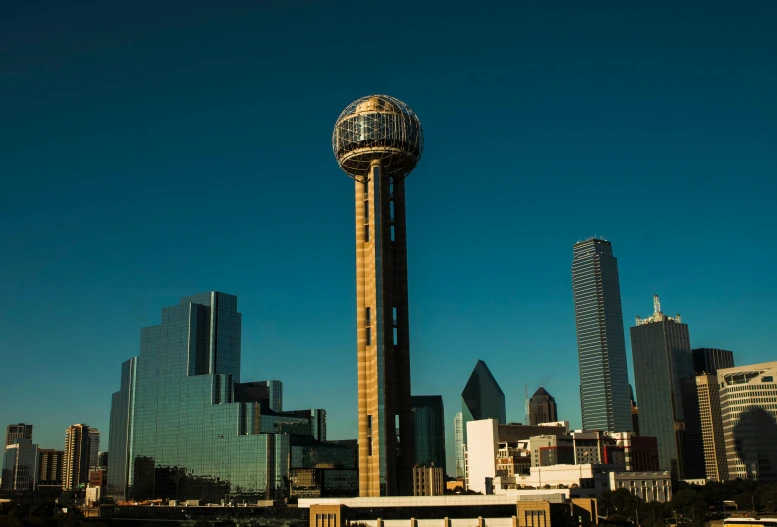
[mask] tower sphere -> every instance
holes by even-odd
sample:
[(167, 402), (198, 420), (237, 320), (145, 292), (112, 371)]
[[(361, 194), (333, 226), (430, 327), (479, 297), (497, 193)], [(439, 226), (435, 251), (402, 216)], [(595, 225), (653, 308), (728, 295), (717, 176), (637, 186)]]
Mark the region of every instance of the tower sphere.
[(340, 166), (347, 174), (356, 179), (367, 177), (372, 161), (380, 161), (382, 169), (394, 177), (404, 177), (414, 169), (421, 157), (423, 150), (423, 131), (418, 117), (406, 104), (396, 98), (385, 95), (369, 95), (354, 101), (345, 108), (337, 119), (332, 137), (333, 152)]

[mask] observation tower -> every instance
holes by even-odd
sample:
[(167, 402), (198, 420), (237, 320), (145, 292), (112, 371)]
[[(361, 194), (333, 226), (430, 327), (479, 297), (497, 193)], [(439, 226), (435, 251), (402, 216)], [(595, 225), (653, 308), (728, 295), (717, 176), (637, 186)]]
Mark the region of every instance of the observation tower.
[(407, 105), (395, 98), (384, 95), (372, 95), (358, 99), (346, 107), (337, 119), (332, 138), (333, 151), (340, 166), (355, 181), (358, 396), (359, 486), (360, 496), (382, 496), (413, 495), (412, 474), (414, 462), (414, 434), (411, 407), (405, 197), (405, 178), (417, 165), (423, 150), (423, 131), (418, 117)]

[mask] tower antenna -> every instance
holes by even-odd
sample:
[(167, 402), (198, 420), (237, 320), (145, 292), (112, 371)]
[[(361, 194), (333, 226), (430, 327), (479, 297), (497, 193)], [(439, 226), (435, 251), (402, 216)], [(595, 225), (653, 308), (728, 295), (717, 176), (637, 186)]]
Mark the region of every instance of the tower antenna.
[(528, 384), (525, 384), (525, 411), (524, 422), (525, 426), (530, 424), (530, 405), (528, 393)]

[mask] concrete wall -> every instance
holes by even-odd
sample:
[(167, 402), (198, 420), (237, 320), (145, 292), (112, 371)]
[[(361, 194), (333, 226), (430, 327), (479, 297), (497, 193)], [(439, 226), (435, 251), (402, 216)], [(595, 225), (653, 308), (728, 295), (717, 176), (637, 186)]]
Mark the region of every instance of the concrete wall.
[(496, 478), (496, 460), (498, 452), (498, 421), (494, 418), (475, 421), (471, 421), (466, 424), (467, 430), (467, 489), (486, 494), (486, 478)]

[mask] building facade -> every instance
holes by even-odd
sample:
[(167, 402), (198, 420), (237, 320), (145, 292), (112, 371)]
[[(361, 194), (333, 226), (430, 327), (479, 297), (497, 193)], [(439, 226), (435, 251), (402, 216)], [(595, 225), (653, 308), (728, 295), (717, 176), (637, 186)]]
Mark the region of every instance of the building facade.
[(679, 317), (668, 317), (662, 313), (658, 296), (654, 295), (654, 314), (644, 320), (637, 317), (636, 326), (631, 328), (632, 353), (637, 397), (640, 403), (640, 431), (643, 435), (656, 437), (658, 441), (660, 470), (669, 470), (680, 479), (704, 477), (703, 444), (701, 434), (695, 379), (688, 327)]
[(455, 477), (458, 479), (465, 478), (465, 457), (466, 445), (464, 439), (464, 431), (463, 412), (456, 412), (454, 419), (454, 441), (456, 465)]
[(579, 362), (581, 407), (583, 428), (587, 430), (631, 431), (632, 425), (630, 408), (628, 376), (617, 259), (613, 256), (611, 242), (593, 238), (574, 244), (573, 251), (572, 279)]
[(22, 423), (17, 424), (12, 424), (7, 426), (5, 440), (5, 447), (12, 444), (19, 439), (26, 439), (32, 441), (33, 425)]
[(79, 486), (88, 484), (90, 455), (91, 451), (90, 446), (90, 427), (85, 424), (74, 424), (66, 429), (66, 434), (63, 465), (63, 488), (66, 490), (78, 489)]
[(720, 388), (720, 401), (729, 479), (753, 479), (766, 482), (777, 482), (777, 443), (774, 439), (777, 434), (777, 361), (730, 368), (719, 369), (717, 375)]
[(35, 490), (37, 485), (38, 465), (38, 445), (32, 444), (31, 439), (21, 438), (15, 438), (13, 443), (5, 447), (2, 468), (2, 480), (1, 489), (7, 491), (30, 491)]
[(725, 446), (723, 425), (720, 402), (720, 396), (717, 375), (703, 374), (695, 377), (699, 404), (701, 428), (704, 454), (706, 478), (713, 481), (723, 482), (728, 480), (728, 469)]
[(414, 491), (413, 496), (442, 496), (444, 493), (444, 473), (442, 468), (434, 466), (416, 466), (413, 470)]
[(39, 449), (38, 474), (38, 488), (44, 487), (51, 488), (57, 488), (61, 489), (63, 487), (64, 459), (64, 451), (52, 449)]
[(715, 375), (719, 369), (728, 368), (733, 368), (735, 365), (732, 351), (714, 348), (697, 348), (692, 350), (694, 368), (696, 375), (708, 374)]
[(212, 292), (183, 298), (178, 305), (162, 309), (161, 325), (141, 329), (140, 355), (122, 364), (121, 388), (112, 398), (107, 485), (107, 494), (117, 499), (196, 499), (205, 502), (218, 502), (227, 495), (243, 500), (278, 499), (292, 496), (337, 495), (350, 485), (355, 494), (356, 462), (348, 446), (324, 443), (316, 438), (325, 436), (325, 414), (319, 410), (286, 411), (278, 412), (271, 409), (269, 399), (254, 386), (240, 384), (241, 315), (237, 310), (237, 297), (223, 293)]
[(442, 473), (446, 474), (446, 460), (444, 414), (444, 408), (442, 396), (438, 395), (430, 396), (411, 396), (411, 403), (414, 421), (415, 441), (415, 464), (428, 467), (434, 466), (442, 469)]
[(89, 428), (89, 470), (97, 469), (99, 465), (100, 433), (98, 429), (94, 428)]
[(498, 438), (498, 431), (499, 421), (495, 419), (484, 419), (466, 422), (468, 440), (467, 447), (467, 490), (487, 494), (493, 494), (492, 488), (493, 480), (496, 476), (496, 463), (499, 451)]
[(541, 385), (531, 398), (530, 401), (529, 425), (537, 425), (543, 423), (554, 422), (558, 421), (557, 412), (557, 408), (555, 400)]
[(464, 443), (467, 444), (467, 422), (488, 419), (495, 419), (500, 424), (506, 424), (506, 410), (504, 393), (484, 361), (479, 359), (462, 392), (462, 416)]

